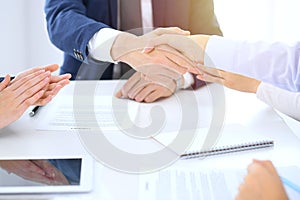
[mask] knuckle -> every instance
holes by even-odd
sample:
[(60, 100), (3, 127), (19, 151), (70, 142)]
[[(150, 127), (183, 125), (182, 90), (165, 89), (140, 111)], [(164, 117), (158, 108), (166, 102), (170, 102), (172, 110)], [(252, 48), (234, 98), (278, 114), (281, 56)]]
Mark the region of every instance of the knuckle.
[(34, 92), (33, 93), (33, 89), (29, 89), (24, 92), (24, 93), (26, 97), (27, 97), (31, 96)]
[(34, 102), (33, 103), (30, 99), (26, 99), (24, 102), (24, 105), (27, 107), (31, 106)]

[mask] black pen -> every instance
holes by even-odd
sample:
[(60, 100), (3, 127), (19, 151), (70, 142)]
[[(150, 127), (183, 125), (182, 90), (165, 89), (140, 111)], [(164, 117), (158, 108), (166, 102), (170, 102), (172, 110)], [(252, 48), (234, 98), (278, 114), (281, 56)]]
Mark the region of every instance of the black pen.
[(36, 115), (41, 106), (36, 106), (30, 111), (29, 116), (32, 117)]

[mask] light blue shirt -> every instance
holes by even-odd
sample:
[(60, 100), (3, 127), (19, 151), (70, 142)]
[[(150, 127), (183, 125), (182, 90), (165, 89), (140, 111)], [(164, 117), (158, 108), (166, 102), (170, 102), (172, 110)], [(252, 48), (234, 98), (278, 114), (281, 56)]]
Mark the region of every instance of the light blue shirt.
[(228, 39), (217, 36), (212, 36), (209, 40), (206, 47), (205, 65), (248, 76), (284, 89), (295, 92), (296, 91), (300, 92), (300, 41), (290, 45), (278, 42), (270, 43), (260, 41), (256, 42), (246, 41), (241, 41)]

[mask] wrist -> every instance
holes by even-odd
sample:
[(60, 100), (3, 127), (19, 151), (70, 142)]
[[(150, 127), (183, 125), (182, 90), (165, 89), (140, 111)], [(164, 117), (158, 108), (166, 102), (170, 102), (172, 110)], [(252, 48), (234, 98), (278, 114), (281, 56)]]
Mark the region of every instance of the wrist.
[[(188, 36), (201, 47), (202, 53), (200, 55), (202, 56), (201, 60), (204, 60), (204, 54), (208, 41), (210, 37), (211, 36), (206, 35), (202, 35), (198, 34), (200, 35), (196, 35)], [(202, 64), (204, 64), (203, 62)]]
[(112, 58), (111, 53), (112, 46), (114, 42), (117, 37), (121, 32), (117, 30), (110, 28), (102, 28), (102, 29), (95, 33), (87, 45), (89, 54), (93, 59), (105, 62), (110, 62), (114, 63), (115, 62)]
[(111, 55), (113, 60), (116, 61), (122, 61), (124, 60), (119, 60), (122, 56), (134, 50), (132, 44), (134, 44), (137, 38), (138, 37), (130, 33), (122, 32), (116, 38), (112, 46), (111, 51)]
[(259, 86), (261, 83), (261, 81), (254, 79), (253, 80), (252, 86), (253, 84), (252, 89), (250, 92), (256, 94), (257, 92), (257, 90)]

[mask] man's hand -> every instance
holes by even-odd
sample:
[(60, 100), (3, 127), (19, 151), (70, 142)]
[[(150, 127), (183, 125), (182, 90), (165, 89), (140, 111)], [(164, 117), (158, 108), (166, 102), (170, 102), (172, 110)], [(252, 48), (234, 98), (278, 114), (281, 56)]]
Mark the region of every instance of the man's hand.
[(28, 180), (49, 185), (69, 185), (69, 183), (64, 175), (56, 168), (46, 160), (1, 160), (0, 163), (0, 167), (7, 171), (9, 173), (13, 173), (27, 180)]
[(182, 29), (175, 27), (171, 27), (169, 28), (159, 28), (141, 36), (137, 36), (130, 33), (124, 32), (120, 33), (115, 40), (111, 50), (111, 55), (114, 60), (118, 61), (120, 57), (121, 57), (131, 52), (136, 51), (143, 51), (143, 50), (151, 40), (165, 34), (172, 34), (186, 36), (190, 35), (189, 31), (180, 30)]
[[(111, 50), (111, 55), (114, 60), (123, 62), (129, 64), (133, 68), (138, 71), (140, 66), (147, 64), (151, 64), (156, 63), (161, 64), (165, 64), (166, 59), (170, 65), (165, 65), (168, 67), (177, 70), (179, 65), (182, 71), (183, 70), (187, 71), (187, 69), (192, 68), (194, 63), (192, 63), (189, 59), (184, 56), (176, 49), (170, 46), (165, 45), (161, 45), (158, 49), (160, 50), (160, 54), (153, 55), (149, 57), (147, 54), (153, 52), (153, 47), (144, 54), (144, 47), (147, 46), (148, 42), (152, 39), (156, 38), (164, 34), (170, 34), (179, 35), (190, 41), (194, 43), (192, 40), (186, 37), (190, 33), (177, 28), (160, 28), (142, 36), (136, 36), (132, 34), (127, 33), (123, 33), (119, 34), (114, 43)], [(166, 54), (172, 54), (177, 56), (179, 58), (175, 61), (180, 62), (175, 65), (168, 59)], [(135, 56), (136, 53), (139, 56)]]
[(288, 200), (286, 193), (276, 170), (272, 163), (269, 161), (262, 161), (254, 160), (248, 167), (248, 173), (244, 179), (244, 183), (240, 185), (238, 194), (235, 200), (271, 200), (269, 199), (276, 200)]
[(243, 92), (256, 93), (257, 89), (261, 82), (258, 80), (252, 78), (237, 74), (225, 71), (210, 67), (202, 66), (198, 66), (198, 74), (197, 78), (203, 81), (210, 82), (218, 83), (223, 85), (226, 87)]
[[(162, 77), (164, 76), (159, 74), (155, 75), (145, 75), (140, 72), (136, 72), (125, 84), (122, 88), (121, 90), (116, 93), (116, 97), (121, 98), (128, 98), (134, 100), (138, 102), (146, 102), (148, 103), (153, 102), (159, 99), (168, 97), (172, 95), (175, 91), (176, 87), (176, 83), (172, 79), (164, 77)], [(158, 83), (161, 82), (164, 81), (170, 82), (169, 83)], [(170, 86), (166, 87), (167, 84)]]
[(182, 36), (186, 40), (197, 46), (197, 44), (185, 36), (189, 35), (187, 33), (178, 31), (180, 29), (168, 28), (170, 29), (158, 29), (148, 34), (139, 37), (128, 34), (121, 34), (118, 36), (112, 49), (112, 55), (114, 59), (128, 64), (139, 72), (141, 72), (132, 77), (116, 95), (118, 97), (130, 98), (140, 102), (143, 101), (148, 102), (152, 102), (160, 98), (171, 96), (177, 89), (182, 88), (184, 84), (184, 80), (182, 76), (185, 73), (191, 68), (195, 67), (193, 62), (184, 56), (172, 46), (162, 45), (158, 48), (147, 50), (147, 54), (141, 51), (149, 42), (151, 40), (165, 34), (172, 34)]
[(169, 49), (171, 49), (175, 50), (189, 60), (191, 64), (190, 69), (196, 68), (195, 67), (199, 64), (204, 64), (204, 54), (207, 42), (208, 42), (209, 36), (203, 35), (197, 35), (187, 36), (175, 34), (164, 34), (154, 38), (151, 38), (144, 49), (145, 54), (146, 53), (150, 52), (154, 49), (164, 49), (165, 46), (169, 47)]

